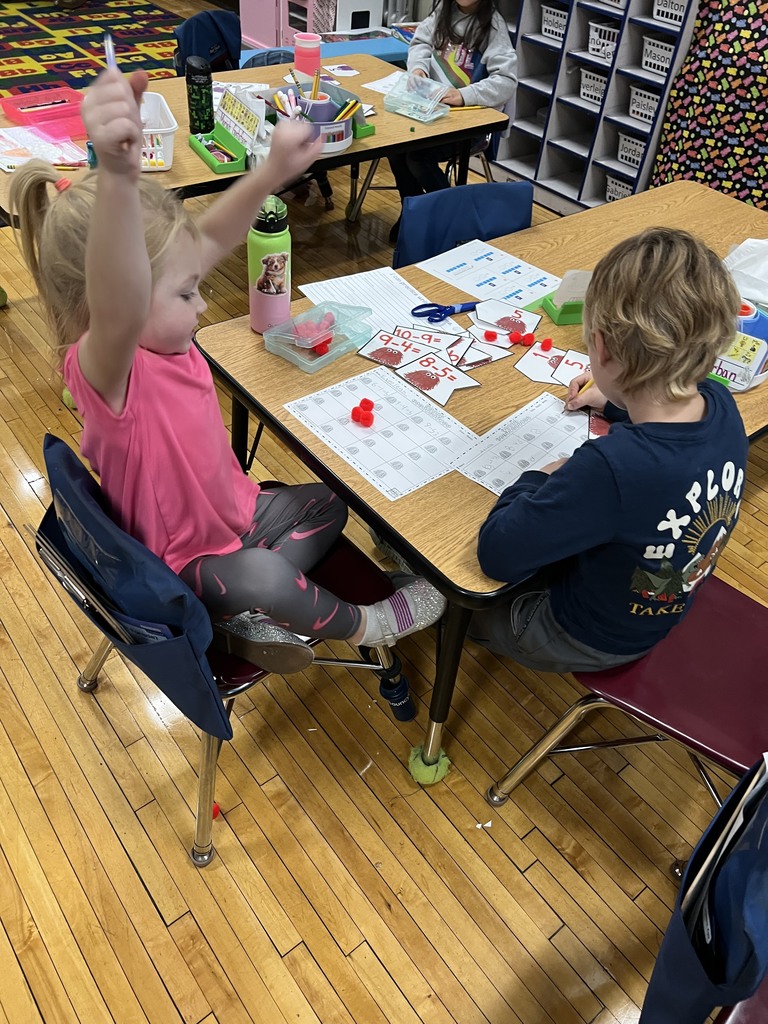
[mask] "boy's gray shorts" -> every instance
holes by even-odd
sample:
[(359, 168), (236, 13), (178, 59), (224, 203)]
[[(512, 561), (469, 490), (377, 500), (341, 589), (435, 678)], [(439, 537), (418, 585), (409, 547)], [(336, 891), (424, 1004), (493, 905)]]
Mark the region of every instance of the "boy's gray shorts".
[(504, 655), (529, 668), (560, 673), (582, 671), (598, 671), (638, 660), (643, 654), (619, 655), (602, 652), (578, 641), (561, 628), (552, 614), (549, 589), (533, 578), (520, 585), (506, 601), (491, 609), (473, 613), (467, 636), (498, 654)]

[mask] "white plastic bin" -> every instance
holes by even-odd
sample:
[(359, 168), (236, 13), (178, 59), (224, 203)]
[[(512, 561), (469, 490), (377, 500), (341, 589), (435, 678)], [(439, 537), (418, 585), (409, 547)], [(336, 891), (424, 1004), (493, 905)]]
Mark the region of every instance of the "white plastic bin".
[(686, 0), (654, 0), (653, 9), (653, 18), (659, 21), (679, 26), (683, 24), (687, 5)]
[(594, 71), (585, 67), (580, 68), (581, 74), (580, 98), (599, 105), (602, 101), (607, 85), (607, 76)]
[(142, 146), (142, 171), (150, 172), (170, 170), (173, 161), (174, 139), (178, 125), (164, 97), (156, 93), (148, 92), (143, 95), (140, 111), (143, 129)]
[(560, 41), (564, 38), (568, 16), (567, 11), (557, 7), (541, 4), (541, 34), (546, 37)]
[(646, 145), (645, 141), (621, 132), (620, 131), (618, 136), (619, 140), (617, 156), (618, 161), (626, 164), (634, 168), (640, 168), (645, 150)]
[(675, 43), (650, 36), (644, 36), (641, 65), (644, 70), (662, 75), (666, 75), (669, 69), (675, 49)]
[(588, 50), (589, 54), (607, 62), (612, 60), (619, 34), (619, 26), (609, 21), (589, 21)]
[(610, 175), (606, 175), (606, 201), (609, 202), (615, 201), (632, 195), (633, 189), (632, 185), (624, 181)]
[(647, 123), (653, 123), (660, 98), (659, 94), (635, 85), (630, 85), (630, 91), (629, 114), (630, 116)]

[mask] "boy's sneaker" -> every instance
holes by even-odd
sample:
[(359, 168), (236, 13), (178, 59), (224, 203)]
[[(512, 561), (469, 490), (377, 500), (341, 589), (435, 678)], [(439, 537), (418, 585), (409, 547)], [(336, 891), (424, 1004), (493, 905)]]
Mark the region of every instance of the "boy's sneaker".
[(216, 648), (241, 658), (262, 669), (282, 675), (301, 671), (309, 666), (314, 658), (312, 648), (298, 636), (277, 624), (268, 617), (260, 613), (245, 612), (227, 619), (213, 623), (213, 643)]
[(379, 553), (393, 562), (399, 567), (402, 572), (412, 576), (414, 575), (414, 570), (409, 564), (394, 548), (377, 535), (373, 528), (369, 528), (369, 533), (376, 549)]

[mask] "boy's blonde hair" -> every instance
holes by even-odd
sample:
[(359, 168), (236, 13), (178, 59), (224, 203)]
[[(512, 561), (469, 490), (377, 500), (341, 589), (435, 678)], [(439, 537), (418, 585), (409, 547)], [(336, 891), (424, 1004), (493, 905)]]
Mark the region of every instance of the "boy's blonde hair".
[[(56, 354), (61, 362), (67, 348), (83, 334), (89, 322), (86, 292), (85, 263), (87, 236), (95, 202), (97, 175), (91, 172), (78, 182), (61, 187), (64, 181), (60, 172), (41, 160), (31, 160), (12, 174), (9, 202), (11, 216), (18, 218), (17, 238), (25, 261), (31, 273), (50, 323)], [(146, 246), (154, 282), (162, 268), (163, 258), (169, 246), (183, 229), (197, 239), (198, 231), (194, 222), (174, 194), (143, 175), (138, 185), (144, 216)]]
[(669, 401), (679, 401), (690, 394), (690, 390), (711, 372), (716, 360), (734, 338), (741, 299), (735, 284), (719, 257), (701, 241), (685, 231), (667, 228), (651, 228), (616, 245), (595, 267), (585, 298), (584, 331), (601, 330), (607, 350), (623, 368), (615, 383), (628, 396), (647, 386), (658, 391)]

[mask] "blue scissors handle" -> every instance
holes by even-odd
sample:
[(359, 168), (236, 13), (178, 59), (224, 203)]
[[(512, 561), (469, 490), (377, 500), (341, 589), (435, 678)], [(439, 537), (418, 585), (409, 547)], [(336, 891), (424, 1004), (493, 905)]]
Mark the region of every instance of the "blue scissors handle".
[(435, 303), (427, 303), (416, 306), (411, 311), (411, 316), (426, 318), (429, 323), (440, 323), (452, 315), (474, 310), (477, 306), (477, 302), (468, 302), (448, 306)]

